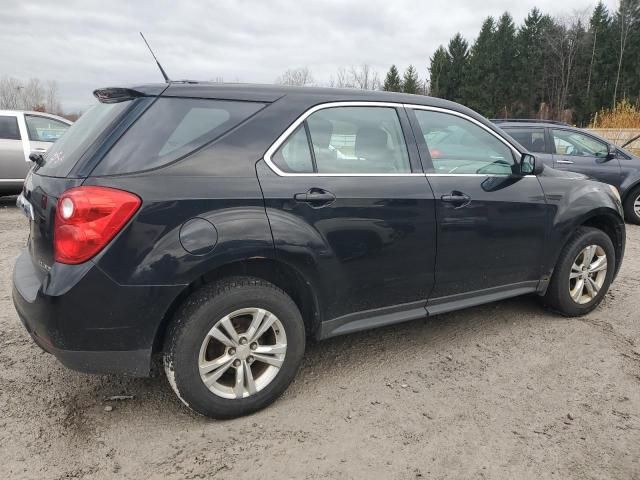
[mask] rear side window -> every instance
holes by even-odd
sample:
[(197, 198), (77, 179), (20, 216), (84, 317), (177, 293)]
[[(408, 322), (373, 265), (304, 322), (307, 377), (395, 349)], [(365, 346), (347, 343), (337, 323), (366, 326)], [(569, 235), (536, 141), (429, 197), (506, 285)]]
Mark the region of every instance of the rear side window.
[(131, 101), (107, 104), (100, 103), (95, 105), (88, 110), (69, 128), (65, 134), (48, 149), (42, 164), (36, 171), (40, 175), (55, 177), (66, 177), (81, 157), (106, 129), (121, 116), (130, 105)]
[(273, 157), (273, 161), (281, 170), (292, 173), (312, 173), (314, 169), (307, 136), (304, 125), (300, 125), (296, 130), (288, 139)]
[(13, 116), (0, 116), (0, 139), (9, 140), (19, 140), (21, 139), (18, 127), (17, 118)]
[(528, 150), (531, 152), (544, 153), (548, 152), (546, 144), (545, 133), (544, 128), (519, 129), (513, 128), (515, 129), (509, 128), (504, 130)]
[(95, 169), (93, 175), (107, 175), (129, 173), (156, 168), (167, 164), (188, 154), (219, 137), (262, 108), (265, 104), (250, 102), (207, 100), (203, 99), (159, 98), (136, 122), (115, 145)]
[(386, 107), (345, 106), (322, 109), (309, 116), (306, 120), (285, 142), (271, 160), (283, 171), (291, 173), (356, 174), (411, 173), (408, 153), (398, 115), (394, 108)]

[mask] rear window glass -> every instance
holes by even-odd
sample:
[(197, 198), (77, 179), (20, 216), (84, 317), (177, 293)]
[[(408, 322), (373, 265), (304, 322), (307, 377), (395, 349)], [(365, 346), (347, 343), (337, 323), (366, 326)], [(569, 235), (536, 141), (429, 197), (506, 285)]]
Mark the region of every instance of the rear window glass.
[(44, 161), (37, 171), (39, 175), (58, 177), (66, 177), (77, 162), (102, 132), (130, 106), (131, 102), (127, 101), (118, 103), (104, 104), (100, 103), (95, 105), (85, 112), (67, 131), (61, 138), (51, 145), (45, 156)]
[(108, 175), (134, 172), (156, 168), (165, 165), (190, 153), (222, 135), (262, 108), (265, 104), (250, 102), (210, 100), (203, 99), (159, 98), (124, 135), (99, 164), (93, 173), (95, 175)]

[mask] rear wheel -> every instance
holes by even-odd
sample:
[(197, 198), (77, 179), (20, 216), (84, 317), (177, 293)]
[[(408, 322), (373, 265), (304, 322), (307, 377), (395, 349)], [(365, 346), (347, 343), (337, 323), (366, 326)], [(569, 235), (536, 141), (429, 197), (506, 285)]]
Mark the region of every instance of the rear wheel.
[(624, 203), (624, 207), (625, 219), (630, 222), (636, 224), (640, 224), (640, 186), (629, 193), (626, 198)]
[(172, 387), (183, 403), (198, 413), (215, 418), (232, 418), (253, 412), (269, 405), (283, 392), (293, 379), (303, 356), (305, 343), (304, 324), (298, 308), (288, 295), (274, 285), (259, 279), (244, 277), (228, 279), (201, 289), (188, 298), (176, 315), (167, 336), (164, 358), (165, 371)]
[(564, 248), (560, 255), (544, 300), (548, 306), (566, 316), (578, 316), (586, 314), (596, 308), (600, 303), (608, 290), (613, 278), (615, 262), (615, 250), (609, 237), (600, 230), (588, 227), (580, 227)]

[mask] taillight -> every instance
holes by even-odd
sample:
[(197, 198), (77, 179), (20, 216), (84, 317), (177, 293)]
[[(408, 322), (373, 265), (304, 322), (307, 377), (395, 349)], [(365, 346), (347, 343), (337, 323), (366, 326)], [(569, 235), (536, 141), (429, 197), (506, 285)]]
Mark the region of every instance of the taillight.
[(105, 187), (89, 186), (82, 186), (65, 191), (58, 200), (54, 231), (54, 257), (57, 262), (69, 264), (77, 264), (87, 261), (99, 252), (122, 228), (139, 208), (141, 201), (139, 197), (129, 192)]

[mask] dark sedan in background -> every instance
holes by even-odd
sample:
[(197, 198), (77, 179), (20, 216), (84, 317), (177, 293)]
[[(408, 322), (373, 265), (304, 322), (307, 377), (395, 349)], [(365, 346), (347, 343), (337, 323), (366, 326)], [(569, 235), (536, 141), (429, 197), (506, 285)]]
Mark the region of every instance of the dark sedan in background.
[(619, 191), (622, 198), (626, 220), (640, 225), (640, 158), (625, 150), (592, 133), (561, 122), (512, 119), (496, 120), (492, 121), (548, 165), (556, 169), (581, 173), (589, 177), (615, 186)]

